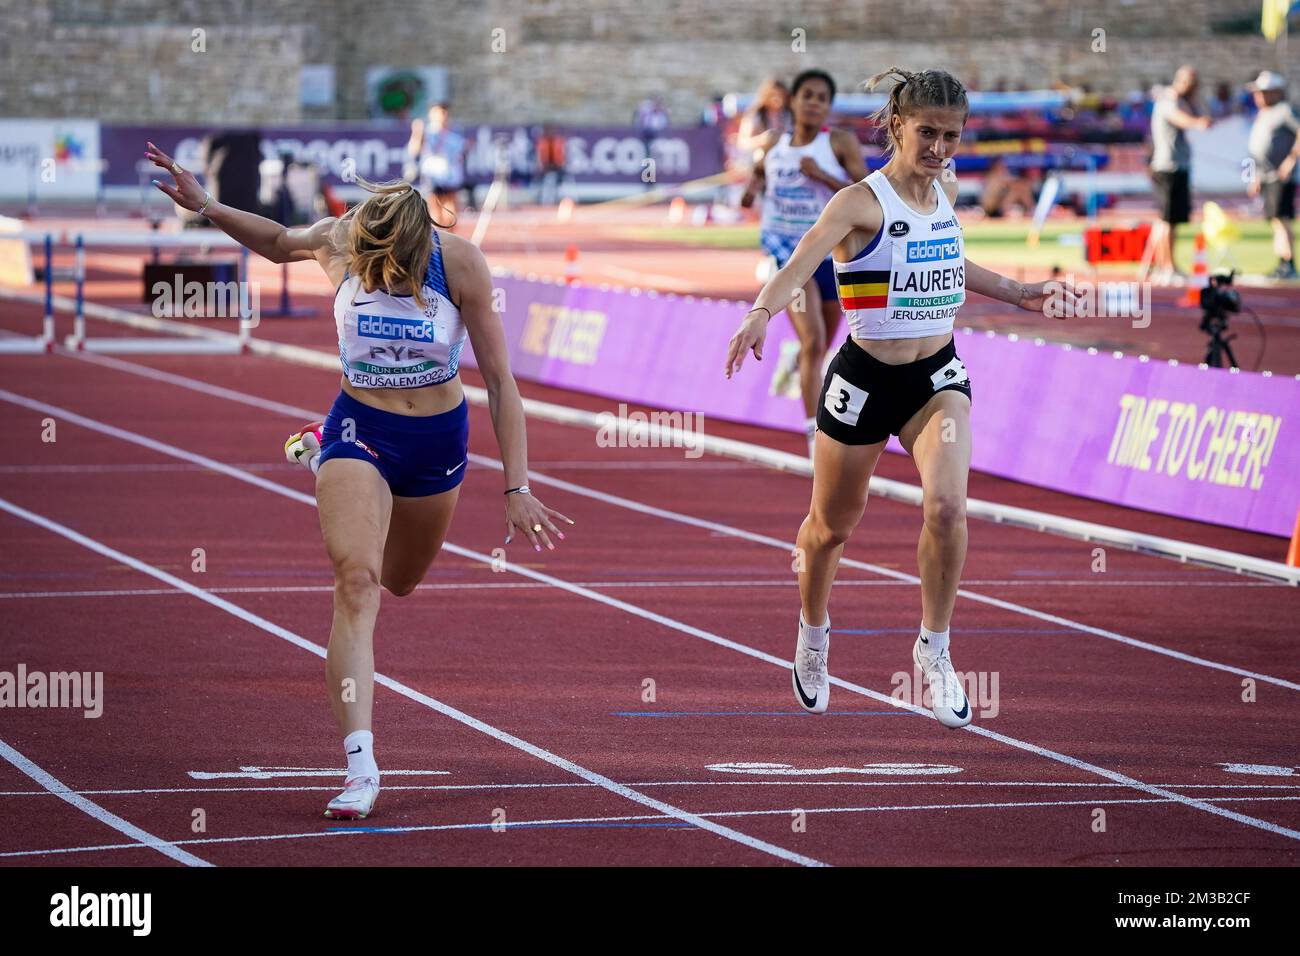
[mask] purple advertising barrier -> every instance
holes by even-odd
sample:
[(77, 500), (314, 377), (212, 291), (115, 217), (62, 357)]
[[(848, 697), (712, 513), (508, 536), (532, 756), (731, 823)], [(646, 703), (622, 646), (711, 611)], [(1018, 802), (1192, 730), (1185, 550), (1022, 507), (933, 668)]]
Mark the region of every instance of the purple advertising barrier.
[[(991, 474), (1127, 506), (1274, 535), (1291, 536), (1300, 500), (1300, 444), (1294, 435), (1300, 416), (1300, 383), (1291, 377), (1274, 377), (1150, 361), (961, 330), (956, 343), (973, 381), (973, 467)], [(802, 431), (803, 411), (789, 367), (797, 342), (787, 319), (779, 316), (770, 326), (761, 364), (750, 358), (731, 382), (722, 377), (727, 344), (750, 304), (533, 281), (500, 274), (493, 281), (504, 297), (504, 319), (513, 369), (520, 378), (624, 401), (794, 431)], [(462, 361), (475, 365), (468, 348)]]
[[(282, 152), (316, 164), (326, 185), (340, 185), (351, 160), (355, 174), (376, 182), (402, 177), (410, 129), (390, 124), (350, 126), (254, 127), (261, 133), (263, 158), (278, 159)], [(554, 127), (566, 139), (566, 174), (577, 183), (640, 184), (648, 146), (632, 127)], [(217, 128), (209, 126), (170, 127), (103, 124), (101, 128), (101, 155), (107, 164), (102, 176), (103, 186), (137, 186), (145, 142), (150, 140), (188, 169), (201, 169), (200, 142)], [(655, 180), (659, 183), (677, 183), (712, 175), (722, 168), (720, 127), (665, 129), (649, 146), (649, 157), (655, 159)], [(515, 177), (536, 173), (535, 141), (540, 126), (455, 126), (467, 140), (466, 169), (468, 183), (483, 183), (493, 179), (498, 147), (504, 148)]]

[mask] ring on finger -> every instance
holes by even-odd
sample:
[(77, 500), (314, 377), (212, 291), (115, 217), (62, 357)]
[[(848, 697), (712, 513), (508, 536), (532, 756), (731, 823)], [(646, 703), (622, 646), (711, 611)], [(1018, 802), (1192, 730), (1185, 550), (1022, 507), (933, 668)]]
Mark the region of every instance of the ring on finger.
[(533, 532), (542, 532), (542, 526), (539, 522), (538, 524), (534, 524), (532, 528)]
[(179, 175), (184, 171), (175, 160), (171, 165), (170, 170), (174, 175)]

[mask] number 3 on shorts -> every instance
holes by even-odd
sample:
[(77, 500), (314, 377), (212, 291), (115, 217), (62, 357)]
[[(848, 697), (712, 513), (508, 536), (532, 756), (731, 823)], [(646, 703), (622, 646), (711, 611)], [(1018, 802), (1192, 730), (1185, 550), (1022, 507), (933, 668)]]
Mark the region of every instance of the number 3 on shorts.
[(837, 373), (833, 373), (825, 394), (824, 407), (833, 417), (849, 426), (856, 426), (861, 412), (868, 397), (868, 393), (846, 381)]

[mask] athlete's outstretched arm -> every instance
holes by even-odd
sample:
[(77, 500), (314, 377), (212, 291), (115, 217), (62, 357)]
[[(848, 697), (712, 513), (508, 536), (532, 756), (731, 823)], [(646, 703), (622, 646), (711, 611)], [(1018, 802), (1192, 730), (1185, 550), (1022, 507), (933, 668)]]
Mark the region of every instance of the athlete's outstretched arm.
[[(1056, 281), (1025, 284), (978, 265), (966, 257), (964, 265), (965, 289), (1031, 311), (1042, 313), (1048, 295), (1055, 291), (1060, 295), (1075, 298), (1079, 293), (1068, 283)], [(941, 185), (951, 204), (955, 207), (958, 193), (958, 184), (955, 177), (942, 181)]]
[[(459, 311), (465, 324), (478, 368), (487, 388), (489, 409), (503, 465), (506, 490), (527, 485), (528, 471), (526, 426), (522, 400), (510, 369), (508, 348), (501, 319), (493, 307), (493, 292), (490, 270), (481, 252), (471, 242), (452, 235), (443, 237), (444, 260), (448, 267), (448, 286), (460, 293)], [(543, 543), (550, 549), (554, 548), (547, 531), (564, 539), (553, 519), (572, 524), (572, 520), (546, 506), (530, 494), (515, 493), (504, 496), (507, 514), (507, 544), (516, 530), (522, 531), (538, 551)]]
[(198, 182), (191, 172), (175, 165), (173, 159), (149, 142), (146, 157), (173, 176), (174, 184), (170, 186), (158, 180), (153, 181), (158, 188), (180, 206), (194, 212), (200, 212), (216, 226), (250, 250), (274, 262), (285, 262), (315, 258), (330, 271), (324, 260), (332, 258), (333, 249), (329, 239), (338, 220), (329, 217), (307, 227), (286, 227), (269, 219), (216, 202)]
[(766, 284), (755, 301), (755, 305), (732, 338), (728, 350), (725, 372), (727, 378), (740, 369), (746, 353), (752, 350), (757, 360), (761, 360), (767, 325), (772, 315), (784, 309), (812, 276), (819, 265), (852, 230), (857, 228), (873, 234), (881, 228), (882, 213), (878, 200), (868, 187), (860, 190), (851, 188), (836, 193), (830, 200), (815, 224), (801, 239), (789, 261)]
[[(1076, 298), (1081, 294), (1068, 283), (1056, 280), (1025, 284), (978, 265), (965, 258), (965, 289), (1011, 304), (1028, 311), (1042, 313), (1049, 295), (1055, 294), (1065, 297)], [(1061, 310), (1061, 316), (1073, 313), (1068, 310)]]

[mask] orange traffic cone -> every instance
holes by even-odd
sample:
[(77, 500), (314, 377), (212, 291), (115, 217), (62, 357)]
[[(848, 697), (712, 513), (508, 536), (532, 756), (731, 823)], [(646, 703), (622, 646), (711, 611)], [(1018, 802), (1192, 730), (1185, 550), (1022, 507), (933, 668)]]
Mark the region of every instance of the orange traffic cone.
[(579, 278), (578, 253), (578, 247), (572, 243), (567, 246), (564, 257), (565, 261), (565, 280), (567, 284), (571, 284)]
[(1206, 242), (1203, 232), (1198, 232), (1195, 238), (1195, 247), (1192, 277), (1186, 292), (1178, 304), (1183, 307), (1200, 308), (1200, 290), (1208, 285), (1208, 273), (1206, 255)]
[(1300, 567), (1300, 510), (1298, 510), (1296, 524), (1287, 555), (1286, 562), (1289, 566), (1296, 567)]

